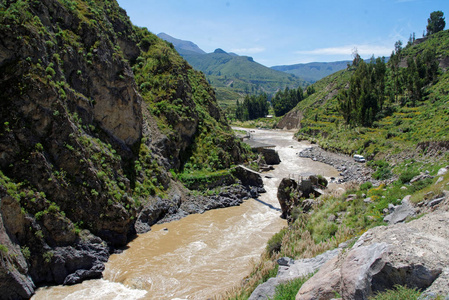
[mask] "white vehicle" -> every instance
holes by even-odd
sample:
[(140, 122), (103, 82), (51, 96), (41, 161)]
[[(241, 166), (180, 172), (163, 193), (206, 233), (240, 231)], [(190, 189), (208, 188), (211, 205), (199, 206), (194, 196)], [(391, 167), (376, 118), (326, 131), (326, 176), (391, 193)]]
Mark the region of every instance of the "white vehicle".
[(354, 159), (356, 162), (360, 162), (362, 163), (366, 162), (365, 158), (361, 155), (356, 154), (354, 155)]

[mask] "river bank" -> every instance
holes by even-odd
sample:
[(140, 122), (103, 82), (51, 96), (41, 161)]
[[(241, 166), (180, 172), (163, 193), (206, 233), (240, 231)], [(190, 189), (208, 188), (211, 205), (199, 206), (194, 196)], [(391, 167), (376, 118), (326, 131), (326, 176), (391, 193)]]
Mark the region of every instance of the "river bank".
[(352, 157), (341, 154), (326, 151), (321, 148), (317, 146), (312, 146), (302, 150), (299, 154), (299, 156), (305, 158), (309, 158), (314, 161), (318, 161), (332, 166), (338, 170), (341, 177), (339, 182), (353, 182), (362, 183), (368, 181), (372, 181), (372, 176), (373, 171), (363, 163), (355, 162)]
[(266, 192), (255, 199), (248, 199), (238, 206), (207, 211), (201, 214), (193, 214), (176, 221), (151, 226), (151, 231), (140, 235), (130, 243), (122, 253), (112, 255), (106, 265), (102, 280), (87, 281), (82, 284), (71, 286), (60, 286), (40, 289), (33, 299), (126, 299), (205, 299), (221, 293), (240, 283), (242, 277), (249, 275), (253, 266), (265, 249), (268, 240), (276, 233), (286, 226), (286, 221), (280, 218), (280, 209), (276, 194), (279, 182), (290, 174), (318, 173), (327, 177), (338, 177), (338, 171), (328, 165), (297, 156), (300, 151), (310, 146), (308, 142), (298, 142), (293, 139), (293, 132), (266, 130), (255, 130), (252, 134), (258, 141), (276, 145), (281, 161), (273, 170), (263, 173), (263, 180)]

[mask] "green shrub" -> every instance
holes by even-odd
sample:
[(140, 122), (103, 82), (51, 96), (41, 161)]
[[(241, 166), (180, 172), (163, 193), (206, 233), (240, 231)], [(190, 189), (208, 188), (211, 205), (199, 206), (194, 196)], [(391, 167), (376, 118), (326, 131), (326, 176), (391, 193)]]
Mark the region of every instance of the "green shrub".
[(421, 292), (417, 291), (416, 288), (411, 289), (411, 288), (406, 287), (398, 285), (396, 285), (394, 290), (390, 290), (380, 293), (377, 294), (373, 297), (368, 298), (371, 300), (400, 300), (405, 299), (410, 300), (414, 300), (418, 299), (421, 294)]
[(373, 184), (372, 183), (368, 181), (369, 182), (366, 182), (360, 185), (360, 190), (366, 191), (372, 188)]
[(374, 162), (370, 164), (367, 164), (373, 167), (377, 169), (376, 170), (373, 174), (372, 177), (375, 179), (380, 180), (384, 180), (390, 178), (392, 174), (390, 165), (386, 161), (382, 160), (374, 161)]
[(271, 255), (276, 252), (278, 252), (281, 250), (282, 242), (283, 238), (287, 231), (288, 230), (284, 228), (279, 232), (273, 235), (271, 239), (268, 241), (267, 246), (267, 252)]
[(43, 145), (41, 143), (37, 143), (35, 146), (36, 151), (38, 152), (42, 152), (43, 150)]
[(45, 262), (50, 263), (51, 260), (54, 255), (54, 252), (52, 251), (48, 251), (43, 254), (43, 259), (44, 257)]
[(8, 249), (5, 245), (1, 244), (0, 245), (0, 253), (6, 254), (8, 253)]
[(31, 254), (30, 255), (30, 251), (28, 247), (24, 246), (22, 248), (21, 246), (21, 251), (25, 259), (29, 259)]
[(294, 300), (296, 297), (296, 295), (301, 287), (306, 281), (312, 277), (313, 273), (306, 276), (297, 278), (286, 283), (278, 285), (276, 288), (276, 291), (274, 297), (269, 299), (276, 300)]
[(420, 173), (417, 171), (406, 170), (406, 171), (402, 173), (399, 177), (399, 180), (404, 184), (408, 182), (414, 177)]

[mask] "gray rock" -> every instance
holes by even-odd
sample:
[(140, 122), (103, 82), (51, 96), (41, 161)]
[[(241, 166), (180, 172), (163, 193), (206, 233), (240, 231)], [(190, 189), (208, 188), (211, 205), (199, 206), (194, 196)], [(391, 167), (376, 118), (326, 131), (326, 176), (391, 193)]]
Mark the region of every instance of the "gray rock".
[(338, 257), (334, 257), (321, 267), (321, 269), (310, 279), (305, 283), (302, 286), (298, 292), (295, 300), (306, 300), (325, 299), (329, 299), (333, 298), (340, 289), (340, 275), (341, 271), (338, 262)]
[(368, 204), (373, 203), (372, 199), (373, 198), (369, 197), (363, 200), (365, 204), (366, 203)]
[[(34, 293), (35, 286), (32, 280), (27, 274), (28, 270), (27, 263), (20, 249), (20, 245), (17, 242), (15, 235), (15, 230), (21, 230), (20, 226), (16, 222), (20, 215), (20, 208), (16, 200), (8, 196), (0, 198), (0, 244), (8, 249), (6, 250), (0, 248), (0, 299), (29, 299)], [(8, 216), (5, 215), (5, 211), (11, 212), (15, 210), (15, 208), (18, 208), (18, 212)], [(16, 220), (11, 224), (12, 219)]]
[(432, 200), (429, 202), (427, 204), (428, 207), (433, 207), (441, 203), (441, 202), (446, 198), (443, 197), (439, 198)]
[[(295, 207), (300, 207), (303, 212), (309, 212), (313, 207), (316, 201), (312, 199), (301, 200), (301, 198), (309, 197), (310, 195), (314, 195), (316, 197), (320, 196), (322, 192), (317, 188), (317, 184), (321, 181), (315, 175), (311, 175), (307, 177), (289, 178), (283, 178), (281, 182), (278, 187), (277, 196), (281, 207), (282, 213), (281, 217), (287, 219), (290, 223), (291, 219), (291, 213)], [(325, 183), (327, 184), (327, 180)]]
[(281, 161), (278, 152), (273, 149), (267, 148), (263, 148), (261, 151), (266, 163), (269, 165), (278, 165)]
[(341, 282), (342, 296), (346, 299), (367, 299), (369, 295), (372, 295), (372, 285), (373, 277), (380, 273), (385, 266), (386, 262), (385, 258), (388, 245), (384, 243), (376, 243), (368, 246), (356, 248), (349, 253), (343, 263), (341, 269)]
[(443, 168), (439, 169), (439, 170), (437, 174), (437, 176), (441, 176), (447, 174), (448, 170), (448, 168)]
[(288, 258), (282, 258), (278, 260), (279, 266), (277, 277), (270, 279), (256, 288), (250, 296), (249, 300), (265, 300), (273, 297), (275, 293), (276, 288), (278, 285), (297, 278), (307, 276), (307, 275), (316, 271), (328, 261), (334, 258), (340, 253), (340, 249), (333, 249), (315, 257), (315, 258), (295, 260)]
[(135, 225), (136, 232), (139, 234), (147, 232), (151, 229), (151, 226), (155, 224), (162, 219), (168, 214), (175, 214), (178, 209), (180, 205), (181, 200), (180, 196), (172, 197), (172, 201), (163, 200), (159, 197), (155, 198), (155, 202), (145, 206), (138, 215)]
[(64, 281), (64, 285), (71, 285), (75, 284), (80, 283), (85, 280), (92, 279), (101, 278), (103, 272), (105, 268), (104, 264), (98, 264), (88, 270), (80, 269), (66, 277)]
[(410, 183), (412, 183), (422, 180), (429, 178), (433, 178), (433, 176), (431, 176), (427, 173), (421, 173), (421, 174), (416, 176), (410, 180)]
[(406, 218), (410, 216), (414, 216), (416, 212), (414, 207), (409, 203), (410, 196), (406, 196), (402, 201), (401, 205), (395, 207), (393, 212), (389, 215), (384, 218), (384, 221), (390, 224), (397, 224), (395, 223), (403, 222)]
[(264, 187), (262, 177), (259, 173), (240, 165), (240, 166), (235, 167), (232, 172), (234, 176), (240, 180), (244, 186), (260, 187)]

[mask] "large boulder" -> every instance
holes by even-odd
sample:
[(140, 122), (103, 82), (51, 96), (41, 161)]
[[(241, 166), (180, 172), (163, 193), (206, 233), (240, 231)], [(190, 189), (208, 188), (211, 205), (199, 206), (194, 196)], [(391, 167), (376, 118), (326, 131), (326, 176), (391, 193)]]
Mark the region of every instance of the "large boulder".
[(410, 200), (411, 196), (409, 195), (405, 197), (404, 197), (402, 201), (402, 204), (397, 206), (392, 207), (393, 212), (385, 217), (384, 221), (390, 224), (394, 224), (405, 221), (407, 217), (411, 217), (415, 215), (416, 213), (415, 209), (409, 200)]
[(319, 196), (322, 192), (318, 189), (327, 186), (327, 180), (321, 177), (312, 175), (307, 177), (298, 177), (298, 179), (287, 178), (283, 178), (278, 188), (277, 196), (281, 207), (282, 213), (281, 217), (290, 221), (293, 210), (298, 207), (304, 212), (309, 211), (312, 207), (310, 199), (304, 200), (302, 198), (307, 198), (311, 195), (315, 196)]
[(281, 161), (278, 152), (273, 149), (265, 148), (261, 150), (261, 151), (265, 161), (268, 165), (276, 165), (280, 163)]
[(350, 251), (327, 264), (305, 284), (301, 288), (298, 293), (296, 299), (332, 299), (335, 295), (332, 290), (342, 295), (344, 299), (367, 299), (375, 293), (391, 289), (396, 285), (404, 285), (428, 292), (433, 292), (449, 294), (449, 270), (446, 265), (449, 258), (449, 211), (438, 211), (408, 223), (400, 223), (386, 227), (382, 226), (371, 229), (362, 235)]
[(305, 283), (302, 286), (295, 299), (307, 300), (322, 299), (332, 299), (336, 295), (336, 291), (340, 290), (340, 267), (338, 264), (338, 257), (334, 257), (321, 267), (318, 273), (317, 273), (310, 279)]
[(250, 186), (259, 188), (263, 188), (264, 184), (261, 176), (259, 173), (252, 170), (246, 167), (240, 165), (236, 167), (235, 167), (232, 172), (234, 176), (240, 180), (242, 184), (243, 185), (247, 187)]

